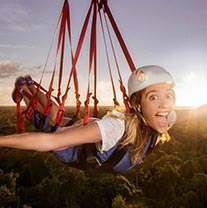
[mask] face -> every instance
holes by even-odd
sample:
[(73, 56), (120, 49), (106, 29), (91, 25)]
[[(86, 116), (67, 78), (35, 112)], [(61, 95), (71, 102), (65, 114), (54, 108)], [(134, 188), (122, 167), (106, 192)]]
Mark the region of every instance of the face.
[(175, 102), (175, 95), (174, 91), (171, 86), (171, 85), (164, 83), (160, 83), (162, 84), (156, 84), (146, 88), (142, 96), (140, 105), (138, 105), (138, 109), (140, 109), (144, 118), (148, 125), (149, 125), (154, 129), (160, 133), (164, 133), (167, 130), (170, 117), (170, 113), (173, 111), (173, 107)]

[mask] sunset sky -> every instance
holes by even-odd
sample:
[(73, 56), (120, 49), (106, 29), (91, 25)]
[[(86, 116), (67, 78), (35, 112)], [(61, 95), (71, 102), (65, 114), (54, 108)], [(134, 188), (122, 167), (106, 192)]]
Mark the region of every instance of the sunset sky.
[[(118, 25), (130, 53), (134, 62), (137, 67), (150, 64), (157, 64), (162, 66), (168, 70), (174, 77), (176, 84), (175, 90), (177, 95), (177, 100), (176, 105), (191, 106), (199, 106), (207, 103), (207, 26), (206, 22), (207, 18), (207, 1), (203, 0), (172, 0), (168, 1), (164, 0), (108, 0), (108, 4)], [(39, 81), (49, 50), (63, 3), (63, 0), (0, 0), (0, 105), (14, 105), (10, 95), (14, 85), (14, 81), (17, 76), (30, 74), (35, 79)], [(112, 104), (112, 93), (110, 79), (104, 65), (105, 55), (104, 51), (102, 34), (100, 32), (98, 40), (98, 52), (101, 56), (99, 63), (100, 63), (98, 83), (98, 89), (100, 105)], [(71, 16), (72, 38), (74, 51), (85, 16), (91, 0), (69, 0), (71, 12)], [(88, 73), (88, 64), (87, 45), (90, 37), (86, 36), (86, 45), (85, 45), (77, 67), (80, 84), (81, 98), (83, 103), (85, 98), (84, 91), (87, 87)], [(123, 76), (123, 80), (126, 86), (126, 84), (130, 71), (122, 56), (120, 55), (119, 63)], [(53, 65), (49, 65), (43, 80), (43, 84), (47, 87)], [(55, 58), (55, 55), (51, 55), (50, 60)], [(121, 54), (119, 49), (118, 54)]]

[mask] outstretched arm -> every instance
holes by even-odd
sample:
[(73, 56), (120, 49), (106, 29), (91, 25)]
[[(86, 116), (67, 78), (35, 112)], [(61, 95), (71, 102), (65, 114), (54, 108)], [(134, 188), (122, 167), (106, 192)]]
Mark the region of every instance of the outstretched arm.
[(100, 133), (99, 128), (96, 122), (92, 122), (87, 125), (84, 126), (82, 125), (75, 128), (67, 128), (63, 131), (58, 131), (54, 133), (30, 133), (13, 135), (0, 137), (0, 147), (4, 147), (22, 149), (28, 150), (43, 151), (47, 151), (64, 148), (66, 147), (73, 146), (86, 143), (100, 142), (101, 141), (101, 137)]

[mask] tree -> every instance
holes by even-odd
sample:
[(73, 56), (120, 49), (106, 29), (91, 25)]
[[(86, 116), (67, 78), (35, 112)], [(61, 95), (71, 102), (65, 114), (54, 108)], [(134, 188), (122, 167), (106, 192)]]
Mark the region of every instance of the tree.
[(3, 170), (0, 169), (0, 207), (17, 207), (19, 202), (19, 198), (16, 193), (16, 181), (19, 175), (18, 174), (13, 172), (13, 171), (9, 173), (4, 174)]
[(126, 208), (127, 207), (126, 204), (125, 200), (122, 196), (122, 195), (119, 194), (113, 199), (112, 204), (112, 208)]

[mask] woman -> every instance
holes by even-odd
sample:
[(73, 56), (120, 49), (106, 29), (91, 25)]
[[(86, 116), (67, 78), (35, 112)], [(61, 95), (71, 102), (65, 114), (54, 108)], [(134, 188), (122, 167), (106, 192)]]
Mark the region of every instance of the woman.
[(173, 108), (175, 101), (175, 94), (173, 88), (175, 84), (171, 75), (166, 70), (159, 66), (153, 65), (140, 67), (130, 75), (128, 82), (128, 94), (130, 105), (130, 112), (121, 112), (115, 109), (100, 120), (92, 120), (89, 124), (85, 126), (78, 122), (71, 126), (58, 128), (54, 133), (30, 133), (18, 135), (13, 135), (0, 138), (0, 147), (7, 147), (30, 150), (41, 151), (51, 151), (63, 162), (75, 164), (84, 169), (91, 168), (91, 163), (93, 168), (104, 169), (111, 169), (117, 172), (126, 172), (141, 162), (145, 154), (151, 150), (156, 145), (160, 142), (168, 141), (170, 138), (167, 131), (175, 121), (175, 115)]

